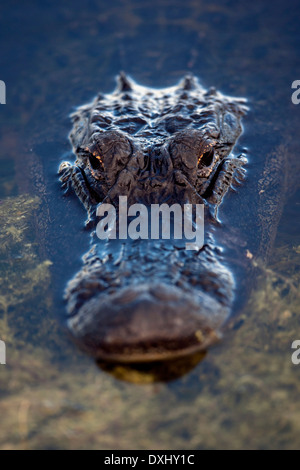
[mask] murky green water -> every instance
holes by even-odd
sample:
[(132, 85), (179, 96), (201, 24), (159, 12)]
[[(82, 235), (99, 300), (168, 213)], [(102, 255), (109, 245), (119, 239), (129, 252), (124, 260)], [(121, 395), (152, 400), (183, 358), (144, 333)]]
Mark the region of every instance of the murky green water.
[[(135, 1), (97, 2), (71, 2), (26, 2), (26, 8), (18, 2), (2, 2), (0, 9), (1, 70), (0, 77), (7, 85), (7, 105), (0, 105), (0, 338), (7, 343), (7, 366), (0, 365), (0, 449), (74, 449), (78, 448), (123, 449), (298, 448), (300, 432), (300, 367), (291, 363), (291, 342), (300, 337), (299, 308), (299, 214), (300, 194), (297, 190), (300, 141), (298, 130), (300, 107), (291, 104), (291, 82), (299, 78), (299, 7), (297, 3), (254, 1), (250, 3), (227, 1), (214, 2), (162, 0), (158, 2)], [(250, 98), (251, 112), (245, 121), (245, 131), (240, 143), (248, 149), (249, 177), (255, 177), (255, 168), (268, 152), (274, 152), (282, 144), (288, 155), (291, 178), (272, 256), (268, 266), (263, 266), (260, 281), (242, 314), (234, 320), (222, 343), (209, 352), (201, 363), (176, 381), (153, 383), (151, 373), (143, 377), (144, 385), (123, 381), (100, 369), (89, 359), (80, 354), (70, 343), (56, 320), (63, 311), (61, 297), (63, 286), (81, 264), (80, 257), (88, 247), (88, 235), (81, 230), (85, 212), (75, 200), (65, 201), (61, 196), (55, 173), (59, 163), (70, 149), (67, 137), (70, 127), (68, 115), (74, 106), (88, 101), (99, 91), (110, 91), (114, 85), (114, 76), (123, 69), (141, 83), (153, 86), (173, 85), (186, 71), (194, 72), (206, 87), (213, 85), (226, 93)], [(124, 369), (114, 370), (116, 377), (124, 378)], [(139, 382), (142, 377), (136, 372), (130, 379)]]

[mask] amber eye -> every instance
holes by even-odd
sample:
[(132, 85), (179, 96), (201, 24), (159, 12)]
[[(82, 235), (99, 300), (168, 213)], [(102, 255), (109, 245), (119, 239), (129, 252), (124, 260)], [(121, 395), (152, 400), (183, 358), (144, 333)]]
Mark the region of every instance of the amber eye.
[(101, 156), (94, 154), (90, 154), (89, 157), (90, 164), (92, 168), (92, 169), (97, 170), (103, 169), (104, 168), (103, 161), (101, 157)]
[(212, 164), (214, 156), (214, 151), (211, 147), (210, 149), (203, 153), (198, 159), (198, 166), (201, 167), (201, 168), (210, 166)]

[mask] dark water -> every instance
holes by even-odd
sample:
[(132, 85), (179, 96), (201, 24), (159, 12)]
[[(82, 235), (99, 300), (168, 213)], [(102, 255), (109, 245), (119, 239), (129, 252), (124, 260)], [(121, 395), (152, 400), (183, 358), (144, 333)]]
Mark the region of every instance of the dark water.
[[(300, 139), (298, 130), (300, 107), (291, 103), (291, 83), (300, 78), (299, 33), (299, 3), (295, 1), (253, 1), (249, 3), (233, 1), (204, 2), (198, 1), (147, 1), (75, 2), (2, 2), (0, 8), (0, 77), (7, 85), (7, 104), (0, 107), (0, 196), (1, 200), (0, 315), (0, 338), (7, 342), (7, 366), (0, 366), (0, 448), (173, 448), (298, 448), (300, 432), (299, 369), (291, 363), (291, 342), (300, 336), (298, 287), (299, 275), (299, 196), (298, 183)], [(227, 337), (194, 369), (174, 382), (138, 385), (120, 381), (99, 369), (71, 346), (55, 319), (63, 309), (61, 295), (64, 284), (81, 264), (80, 255), (87, 250), (89, 240), (82, 228), (85, 212), (76, 201), (62, 199), (55, 173), (60, 161), (69, 157), (70, 147), (67, 137), (70, 127), (69, 114), (77, 105), (87, 102), (99, 91), (108, 92), (114, 87), (116, 74), (123, 69), (142, 84), (158, 87), (175, 84), (187, 71), (198, 75), (204, 87), (214, 86), (225, 93), (249, 98), (251, 110), (244, 122), (244, 133), (238, 144), (248, 149), (248, 178), (254, 178), (267, 153), (278, 152), (280, 145), (285, 149), (290, 170), (283, 214), (280, 222), (273, 256), (241, 317)], [(29, 163), (37, 168), (32, 180), (28, 170)], [(141, 381), (137, 371), (130, 380)], [(117, 370), (116, 375), (124, 378), (125, 371)], [(151, 374), (141, 379), (151, 383)]]

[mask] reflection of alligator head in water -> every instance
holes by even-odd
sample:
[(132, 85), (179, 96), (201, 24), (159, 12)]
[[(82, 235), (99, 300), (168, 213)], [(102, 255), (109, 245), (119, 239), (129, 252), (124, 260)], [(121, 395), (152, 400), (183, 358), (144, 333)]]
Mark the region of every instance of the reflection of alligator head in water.
[[(206, 211), (213, 215), (231, 184), (235, 171), (241, 172), (245, 158), (229, 156), (241, 131), (240, 118), (246, 110), (244, 100), (227, 97), (213, 89), (205, 91), (194, 77), (186, 77), (178, 86), (157, 90), (139, 86), (121, 74), (116, 92), (108, 95), (100, 95), (90, 104), (80, 107), (73, 115), (74, 126), (70, 136), (77, 159), (74, 165), (64, 162), (59, 170), (64, 187), (72, 187), (87, 209), (91, 220), (94, 216), (97, 206), (104, 201), (115, 205), (119, 196), (128, 196), (128, 203), (159, 204), (205, 204)], [(214, 216), (208, 216), (205, 229), (205, 244), (199, 251), (187, 251), (174, 240), (120, 240), (98, 241), (84, 258), (84, 268), (69, 282), (66, 293), (68, 316), (67, 325), (75, 342), (84, 350), (98, 359), (115, 362), (144, 362), (174, 358), (204, 350), (218, 339), (221, 327), (231, 312), (234, 286), (232, 274), (221, 262), (221, 253), (213, 240), (213, 230), (217, 223)]]

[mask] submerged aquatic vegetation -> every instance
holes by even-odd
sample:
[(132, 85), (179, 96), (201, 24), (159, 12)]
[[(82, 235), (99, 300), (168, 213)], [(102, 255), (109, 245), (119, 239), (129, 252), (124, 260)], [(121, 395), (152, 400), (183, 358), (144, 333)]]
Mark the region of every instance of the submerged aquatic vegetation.
[[(127, 378), (125, 369), (110, 372), (120, 378), (145, 383), (141, 386), (116, 380), (114, 376), (102, 372), (90, 361), (67, 344), (54, 325), (52, 315), (45, 315), (51, 304), (49, 289), (49, 262), (41, 261), (37, 255), (36, 246), (28, 231), (33, 221), (32, 216), (38, 202), (34, 199), (18, 198), (5, 202), (6, 221), (0, 236), (9, 245), (9, 250), (1, 251), (1, 298), (9, 314), (3, 331), (4, 311), (2, 306), (1, 332), (5, 331), (8, 347), (8, 365), (1, 366), (0, 437), (0, 449), (37, 449), (41, 448), (70, 449), (155, 448), (186, 449), (209, 448), (296, 448), (299, 444), (300, 423), (299, 382), (300, 368), (291, 363), (291, 342), (300, 337), (298, 316), (300, 301), (297, 285), (299, 281), (299, 256), (292, 246), (278, 245), (269, 266), (264, 271), (242, 315), (234, 319), (225, 340), (210, 352), (196, 368), (180, 379), (169, 384), (153, 383), (153, 377), (131, 372)], [(33, 322), (37, 323), (39, 334), (34, 343), (27, 341)], [(67, 362), (58, 362), (55, 347), (67, 350)], [(20, 218), (13, 237), (9, 229), (14, 219), (12, 209)], [(32, 317), (28, 319), (28, 305), (34, 305)], [(18, 253), (21, 258), (13, 258), (11, 253)]]
[(21, 306), (28, 300), (32, 301), (34, 297), (44, 296), (44, 300), (47, 304), (50, 300), (47, 295), (50, 278), (49, 269), (51, 261), (47, 260), (41, 261), (38, 256), (37, 249), (37, 243), (35, 239), (34, 220), (33, 218), (34, 212), (39, 206), (39, 201), (37, 197), (20, 196), (15, 198), (7, 198), (1, 202), (0, 226), (0, 309), (2, 316), (2, 320), (7, 318), (8, 311), (15, 310), (17, 306)]
[[(12, 197), (1, 201), (0, 224), (0, 337), (6, 344), (8, 354), (6, 366), (1, 368), (0, 394), (9, 392), (16, 387), (22, 387), (22, 381), (30, 380), (30, 377), (36, 373), (37, 360), (39, 347), (38, 346), (45, 332), (49, 333), (49, 323), (54, 326), (54, 321), (46, 317), (46, 313), (51, 307), (51, 295), (49, 289), (51, 260), (41, 260), (38, 254), (37, 243), (34, 224), (34, 215), (39, 205), (39, 198), (23, 195), (16, 197)], [(32, 373), (28, 374), (32, 367)]]

